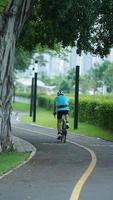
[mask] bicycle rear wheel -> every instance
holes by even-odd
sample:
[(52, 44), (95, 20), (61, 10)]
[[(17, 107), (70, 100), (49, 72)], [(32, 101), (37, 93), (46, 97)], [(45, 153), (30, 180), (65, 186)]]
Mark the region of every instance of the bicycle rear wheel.
[(66, 130), (62, 132), (61, 142), (64, 143), (66, 142), (66, 138), (67, 132)]

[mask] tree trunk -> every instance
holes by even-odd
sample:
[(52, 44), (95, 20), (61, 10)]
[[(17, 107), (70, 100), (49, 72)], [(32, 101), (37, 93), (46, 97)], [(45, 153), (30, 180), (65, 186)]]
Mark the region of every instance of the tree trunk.
[(20, 34), (24, 24), (29, 15), (29, 11), (31, 7), (32, 0), (11, 0), (9, 4), (2, 14), (0, 16), (0, 140), (1, 150), (3, 151), (12, 150), (11, 126), (11, 105), (13, 93), (13, 69), (14, 63), (15, 47), (16, 41)]

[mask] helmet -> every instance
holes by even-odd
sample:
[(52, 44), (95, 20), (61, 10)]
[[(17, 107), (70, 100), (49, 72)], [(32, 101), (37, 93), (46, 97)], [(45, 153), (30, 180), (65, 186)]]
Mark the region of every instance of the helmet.
[(60, 89), (57, 93), (58, 96), (63, 95), (64, 95), (64, 92), (61, 90)]

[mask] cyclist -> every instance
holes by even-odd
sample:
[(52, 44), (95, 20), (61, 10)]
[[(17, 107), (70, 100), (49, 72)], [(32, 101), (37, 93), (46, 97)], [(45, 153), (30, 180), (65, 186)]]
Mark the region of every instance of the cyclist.
[(64, 97), (64, 92), (61, 90), (60, 89), (57, 93), (57, 95), (54, 100), (54, 117), (57, 113), (57, 125), (58, 135), (57, 139), (60, 139), (61, 135), (62, 128), (61, 119), (63, 114), (65, 114), (66, 126), (68, 129), (69, 127), (69, 123), (68, 118), (70, 109), (69, 106), (69, 100), (65, 95)]

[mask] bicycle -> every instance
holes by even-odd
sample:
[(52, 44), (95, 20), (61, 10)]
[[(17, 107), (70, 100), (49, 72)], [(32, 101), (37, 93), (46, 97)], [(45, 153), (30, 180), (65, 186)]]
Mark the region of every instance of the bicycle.
[(60, 139), (62, 143), (65, 143), (66, 142), (67, 130), (66, 122), (65, 118), (65, 114), (63, 114), (61, 120), (62, 125), (61, 138)]

